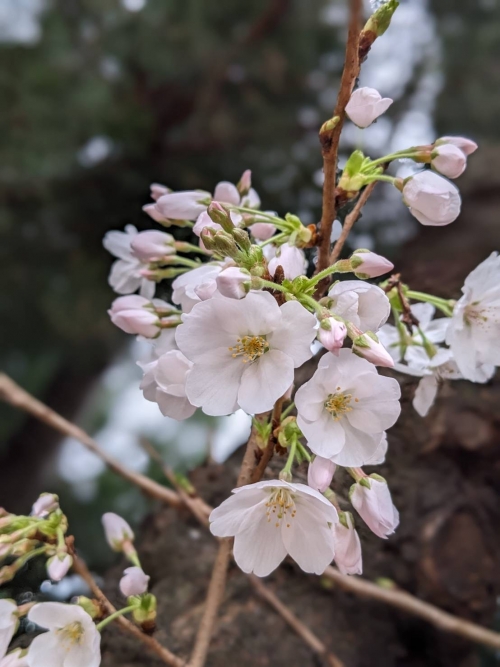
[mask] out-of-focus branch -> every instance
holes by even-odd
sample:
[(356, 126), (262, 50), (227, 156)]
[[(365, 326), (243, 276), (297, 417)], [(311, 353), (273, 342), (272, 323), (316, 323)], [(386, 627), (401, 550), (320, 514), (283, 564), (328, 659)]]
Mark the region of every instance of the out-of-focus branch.
[[(186, 662), (171, 652), (154, 638), (145, 634), (135, 625), (130, 621), (121, 615), (115, 620), (119, 627), (139, 640), (152, 652), (156, 654), (164, 663), (173, 667), (186, 667)], [(83, 560), (82, 560), (75, 554), (71, 543), (69, 546), (71, 550), (73, 558), (73, 570), (87, 583), (93, 594), (109, 615), (114, 613), (116, 609), (107, 598), (98, 586)]]
[(360, 195), (352, 211), (346, 216), (341, 233), (333, 248), (329, 262), (330, 265), (336, 262), (339, 257), (346, 240), (353, 226), (359, 217), (362, 209), (371, 195), (377, 183), (376, 180), (365, 187), (363, 191)]
[(176, 507), (182, 507), (182, 502), (178, 494), (146, 477), (127, 468), (114, 458), (110, 456), (81, 428), (67, 420), (27, 392), (5, 374), (0, 373), (0, 399), (30, 414), (66, 436), (73, 437), (104, 461), (109, 468), (138, 487), (150, 496)]
[[(459, 636), (470, 641), (500, 650), (500, 634), (469, 621), (452, 615), (434, 606), (419, 599), (403, 590), (383, 588), (361, 577), (343, 575), (336, 568), (329, 566), (323, 575), (343, 589), (365, 598), (377, 600), (425, 620), (439, 629)], [(106, 463), (115, 472), (136, 485), (154, 498), (162, 500), (172, 507), (179, 509), (184, 503), (179, 494), (154, 483), (146, 477), (128, 470), (124, 466), (109, 463), (110, 458), (88, 434), (78, 427), (72, 424), (26, 392), (4, 374), (0, 374), (0, 398), (14, 406), (23, 409), (64, 434), (73, 436), (86, 446), (88, 441), (92, 442), (90, 449)], [(251, 448), (247, 446), (245, 457), (248, 465), (242, 466), (240, 480), (244, 477), (247, 484), (252, 473), (251, 460), (255, 460), (254, 441)], [(165, 495), (159, 491), (168, 491)], [(207, 505), (207, 511), (212, 509)], [(249, 442), (252, 440), (252, 432)], [(69, 431), (68, 425), (72, 427)]]
[(257, 592), (269, 605), (275, 609), (279, 614), (316, 654), (323, 658), (330, 667), (345, 667), (343, 663), (335, 656), (329, 652), (327, 648), (322, 641), (318, 639), (290, 609), (280, 601), (278, 597), (266, 586), (262, 582), (259, 578), (254, 575), (249, 575), (249, 579), (252, 585)]
[[(359, 37), (361, 28), (362, 8), (362, 0), (350, 0), (350, 15), (345, 60), (339, 91), (334, 111), (335, 122), (323, 125), (320, 131), (320, 140), (322, 149), (324, 178), (323, 191), (323, 204), (320, 231), (320, 244), (318, 254), (317, 271), (321, 271), (329, 266), (331, 230), (336, 216), (336, 177), (339, 141), (346, 114), (345, 108), (350, 98), (353, 87), (360, 70), (359, 51)], [(326, 285), (329, 281), (324, 281)]]

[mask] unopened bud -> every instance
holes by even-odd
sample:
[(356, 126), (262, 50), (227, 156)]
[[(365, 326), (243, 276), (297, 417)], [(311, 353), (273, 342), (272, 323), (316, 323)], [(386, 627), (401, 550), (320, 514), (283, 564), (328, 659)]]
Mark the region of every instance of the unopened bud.
[(393, 270), (394, 266), (391, 262), (382, 256), (365, 249), (357, 249), (350, 258), (351, 265), (357, 277), (363, 280), (380, 276)]
[(467, 165), (467, 159), (465, 153), (459, 148), (452, 144), (444, 144), (436, 147), (432, 152), (431, 157), (431, 164), (433, 169), (448, 178), (452, 179), (456, 179), (464, 172)]
[(250, 287), (250, 283), (251, 277), (249, 273), (244, 271), (238, 267), (229, 267), (225, 269), (217, 276), (216, 281), (218, 291), (224, 296), (235, 299), (241, 299), (246, 295)]
[(134, 538), (134, 534), (128, 523), (120, 516), (114, 513), (105, 513), (102, 517), (102, 522), (104, 529), (107, 542), (114, 551), (123, 551), (125, 543), (133, 542)]
[(205, 248), (210, 251), (214, 251), (216, 248), (215, 244), (213, 231), (211, 231), (209, 227), (205, 227), (200, 233), (200, 238)]
[(236, 242), (240, 247), (243, 251), (247, 252), (251, 249), (252, 245), (248, 232), (242, 229), (238, 228), (233, 228), (232, 235)]
[(377, 337), (371, 332), (366, 332), (353, 340), (353, 345), (352, 349), (354, 353), (372, 363), (375, 365), (385, 367), (394, 367), (394, 361), (383, 345), (379, 342)]
[(59, 508), (59, 499), (57, 495), (49, 493), (42, 493), (39, 497), (33, 506), (31, 511), (31, 515), (41, 518), (44, 518)]
[(80, 596), (73, 599), (72, 603), (76, 604), (82, 608), (93, 619), (98, 619), (102, 617), (103, 611), (98, 601), (84, 596)]
[(394, 13), (399, 6), (399, 2), (396, 0), (388, 0), (377, 9), (368, 20), (364, 27), (362, 32), (371, 31), (375, 33), (377, 37), (379, 37), (384, 34), (389, 27)]
[(50, 579), (56, 582), (61, 581), (67, 574), (73, 563), (72, 557), (66, 553), (55, 553), (57, 554), (47, 561), (47, 572)]
[(146, 575), (140, 567), (134, 566), (124, 569), (124, 575), (119, 583), (120, 590), (125, 597), (136, 596), (142, 595), (147, 592), (150, 577)]
[(247, 195), (251, 188), (251, 170), (245, 170), (242, 175), (241, 178), (236, 187), (241, 197)]
[(329, 351), (338, 356), (339, 352), (343, 345), (347, 332), (346, 324), (332, 317), (330, 317), (321, 321), (318, 331), (317, 337), (321, 344)]
[(447, 136), (439, 138), (434, 145), (436, 147), (443, 145), (453, 145), (460, 149), (466, 156), (468, 156), (476, 151), (478, 147), (477, 143), (467, 138), (458, 136)]
[(308, 470), (308, 485), (320, 492), (323, 493), (327, 490), (331, 483), (337, 466), (331, 461), (317, 455), (309, 465)]
[(146, 623), (150, 623), (155, 621), (157, 613), (156, 611), (157, 605), (156, 597), (151, 594), (145, 594), (140, 599), (140, 603), (133, 612), (133, 617), (136, 623), (143, 625)]
[(224, 256), (230, 257), (234, 259), (240, 254), (240, 252), (232, 236), (227, 233), (223, 231), (217, 231), (213, 237), (214, 243), (214, 247), (215, 251)]
[(218, 224), (222, 227), (224, 231), (230, 233), (233, 231), (234, 227), (229, 211), (222, 205), (216, 201), (212, 201), (208, 207), (207, 211), (209, 216), (212, 221)]
[(175, 254), (174, 239), (172, 235), (165, 232), (154, 230), (146, 230), (135, 235), (131, 242), (131, 249), (134, 255), (143, 262), (153, 262), (161, 260), (167, 255), (171, 255)]

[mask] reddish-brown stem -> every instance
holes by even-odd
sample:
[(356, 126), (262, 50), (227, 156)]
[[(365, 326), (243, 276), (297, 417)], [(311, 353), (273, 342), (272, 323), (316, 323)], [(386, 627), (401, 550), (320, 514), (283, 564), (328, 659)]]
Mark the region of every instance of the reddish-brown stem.
[(359, 217), (362, 209), (372, 193), (377, 182), (375, 180), (365, 188), (360, 195), (352, 211), (346, 216), (341, 233), (335, 244), (330, 257), (329, 264), (331, 265), (337, 261), (349, 234), (353, 226)]

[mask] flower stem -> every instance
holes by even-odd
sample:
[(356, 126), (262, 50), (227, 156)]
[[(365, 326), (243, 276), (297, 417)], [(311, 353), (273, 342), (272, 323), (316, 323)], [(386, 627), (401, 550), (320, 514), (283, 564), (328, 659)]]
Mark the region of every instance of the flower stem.
[(407, 152), (401, 151), (403, 152), (390, 154), (377, 159), (370, 162), (368, 166), (369, 167), (380, 165), (395, 160), (399, 159), (408, 158), (412, 159), (416, 157), (417, 153), (415, 152)]
[(453, 315), (453, 307), (455, 302), (453, 300), (449, 300), (443, 299), (439, 297), (424, 293), (416, 291), (409, 290), (406, 294), (408, 298), (429, 303), (440, 309), (443, 313), (449, 317)]
[(133, 611), (138, 607), (134, 604), (116, 611), (112, 614), (96, 625), (96, 629), (100, 632), (104, 628), (113, 621), (119, 617), (124, 615)]
[(278, 227), (286, 226), (287, 229), (290, 226), (288, 222), (282, 218), (266, 213), (256, 209), (247, 208), (247, 207), (232, 206), (231, 209), (238, 212), (256, 215), (260, 218), (266, 219), (270, 221)]
[(311, 455), (309, 453), (303, 445), (299, 442), (297, 442), (297, 446), (298, 450), (305, 459), (306, 460), (310, 463), (312, 459)]
[(315, 285), (325, 278), (333, 274), (334, 273), (338, 272), (338, 267), (336, 262), (322, 271), (316, 274), (311, 280), (311, 285)]
[(365, 183), (366, 184), (373, 183), (371, 182), (378, 181), (387, 182), (392, 184), (396, 181), (396, 177), (386, 176), (388, 175), (376, 174), (378, 175), (369, 176), (367, 175)]
[(294, 408), (296, 403), (292, 402), (291, 403), (281, 414), (281, 421), (283, 421), (290, 413)]
[(290, 445), (290, 449), (287, 461), (281, 473), (290, 473), (291, 475), (291, 470), (295, 459), (298, 442), (297, 438), (293, 438)]
[(266, 240), (261, 242), (259, 245), (261, 247), (272, 243), (276, 243), (277, 241), (281, 241), (282, 239), (286, 239), (289, 235), (290, 234), (284, 232), (273, 236)]
[(280, 291), (284, 293), (289, 293), (287, 289), (281, 285), (278, 284), (271, 281), (268, 281), (263, 279), (259, 279), (259, 284), (270, 289), (272, 289), (276, 291)]

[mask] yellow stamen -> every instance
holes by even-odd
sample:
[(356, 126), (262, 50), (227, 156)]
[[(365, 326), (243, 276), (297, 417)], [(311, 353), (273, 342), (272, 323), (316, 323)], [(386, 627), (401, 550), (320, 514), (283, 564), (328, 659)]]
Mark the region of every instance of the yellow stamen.
[[(353, 408), (349, 405), (353, 395), (345, 392), (339, 392), (341, 393), (329, 394), (324, 404), (327, 411), (331, 414), (335, 421), (339, 420), (345, 413), (352, 411)], [(356, 403), (359, 399), (355, 399)], [(336, 388), (340, 390), (340, 387)]]
[(56, 630), (61, 636), (63, 642), (71, 645), (80, 643), (82, 639), (84, 634), (84, 630), (82, 625), (80, 622), (76, 621)]
[(261, 356), (269, 350), (269, 344), (263, 336), (251, 336), (247, 335), (237, 339), (237, 345), (228, 348), (234, 358), (241, 356), (243, 363), (247, 363), (256, 361)]
[(281, 488), (271, 488), (271, 495), (269, 500), (266, 504), (266, 514), (269, 523), (274, 512), (275, 515), (273, 518), (276, 522), (274, 527), (279, 527), (283, 518), (286, 522), (286, 526), (290, 528), (290, 520), (294, 518), (296, 514), (296, 508), (293, 495), (288, 489), (280, 487)]

